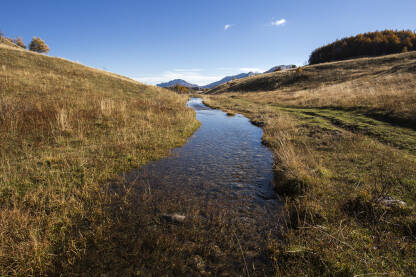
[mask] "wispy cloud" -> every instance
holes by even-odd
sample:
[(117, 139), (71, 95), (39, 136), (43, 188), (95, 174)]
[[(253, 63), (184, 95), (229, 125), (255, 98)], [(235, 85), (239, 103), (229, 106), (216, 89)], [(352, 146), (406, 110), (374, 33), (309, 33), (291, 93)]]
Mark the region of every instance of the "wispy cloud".
[(225, 32), (226, 31), (232, 27), (234, 25), (228, 24), (227, 23), (224, 27)]
[(274, 19), (271, 23), (272, 26), (279, 26), (283, 25), (287, 22), (286, 19), (282, 18), (284, 19), (275, 20)]
[(182, 79), (190, 83), (201, 85), (205, 85), (217, 81), (223, 77), (221, 76), (215, 76), (202, 74), (203, 70), (199, 69), (175, 69), (170, 71), (166, 71), (158, 75), (148, 76), (143, 76), (132, 78), (140, 82), (147, 84), (155, 85), (159, 83), (166, 82), (176, 79)]

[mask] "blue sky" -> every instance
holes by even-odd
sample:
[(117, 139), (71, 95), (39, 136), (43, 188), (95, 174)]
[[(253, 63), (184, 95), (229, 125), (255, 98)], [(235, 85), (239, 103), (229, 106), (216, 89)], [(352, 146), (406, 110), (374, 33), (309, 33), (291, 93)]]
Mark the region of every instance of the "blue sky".
[(33, 36), (39, 36), (47, 42), (51, 49), (49, 55), (62, 57), (88, 65), (131, 77), (143, 82), (152, 84), (177, 78), (201, 85), (217, 80), (227, 75), (253, 70), (266, 70), (278, 64), (304, 64), (313, 49), (343, 37), (369, 31), (388, 29), (416, 29), (416, 0), (350, 0), (346, 1), (326, 0), (177, 0), (150, 0), (146, 1), (120, 0), (116, 1), (94, 0), (49, 1), (1, 0), (0, 30), (6, 35), (12, 37), (21, 36), (27, 44)]

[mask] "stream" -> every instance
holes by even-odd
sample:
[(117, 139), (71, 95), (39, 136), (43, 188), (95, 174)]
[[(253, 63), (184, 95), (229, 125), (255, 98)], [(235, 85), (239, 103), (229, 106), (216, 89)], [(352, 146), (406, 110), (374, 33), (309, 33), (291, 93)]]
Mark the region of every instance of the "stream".
[[(259, 259), (261, 251), (266, 252), (266, 238), (272, 231), (278, 233), (278, 215), (282, 205), (273, 189), (273, 153), (262, 144), (262, 129), (252, 124), (249, 119), (239, 114), (230, 117), (223, 111), (207, 107), (200, 98), (190, 98), (186, 105), (195, 110), (197, 120), (201, 121), (201, 127), (191, 136), (183, 147), (174, 149), (169, 157), (156, 161), (130, 172), (125, 176), (130, 184), (138, 183), (144, 184), (149, 192), (156, 191), (163, 192), (157, 203), (166, 203), (166, 207), (158, 209), (162, 212), (179, 214), (187, 217), (222, 218), (220, 222), (227, 222), (228, 226), (237, 226), (234, 233), (242, 238), (239, 242), (241, 248), (248, 252), (242, 257), (250, 261), (250, 252), (254, 260)], [(207, 228), (216, 225), (210, 222)], [(217, 232), (216, 226), (211, 232)]]

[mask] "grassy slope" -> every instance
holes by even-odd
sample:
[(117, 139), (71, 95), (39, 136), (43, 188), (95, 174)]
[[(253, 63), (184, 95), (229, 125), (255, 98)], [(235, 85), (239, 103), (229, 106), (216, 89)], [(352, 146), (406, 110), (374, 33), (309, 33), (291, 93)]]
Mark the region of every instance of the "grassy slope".
[(16, 48), (0, 42), (0, 142), (0, 256), (0, 275), (54, 275), (60, 273), (105, 272), (110, 270), (93, 268), (92, 251), (96, 254), (94, 262), (106, 261), (116, 271), (126, 267), (126, 260), (117, 267), (116, 259), (123, 259), (114, 252), (123, 249), (121, 237), (126, 237), (118, 222), (120, 214), (115, 214), (110, 208), (115, 204), (121, 211), (130, 204), (110, 194), (104, 181), (117, 176), (121, 172), (167, 155), (169, 149), (184, 143), (186, 139), (198, 126), (193, 112), (185, 107), (186, 98), (162, 89), (146, 86), (124, 77), (87, 67), (58, 58), (53, 58)]
[[(290, 71), (266, 74), (232, 82), (211, 90), (205, 100), (209, 105), (246, 114), (264, 128), (264, 141), (273, 149), (276, 159), (276, 190), (286, 197), (286, 220), (288, 229), (284, 236), (284, 243), (270, 240), (270, 248), (278, 268), (278, 275), (324, 275), (347, 276), (370, 273), (410, 276), (416, 275), (415, 261), (416, 257), (416, 123), (416, 52), (402, 54), (345, 61), (304, 67), (302, 72)], [(381, 202), (387, 195), (406, 202), (406, 206), (387, 206)]]

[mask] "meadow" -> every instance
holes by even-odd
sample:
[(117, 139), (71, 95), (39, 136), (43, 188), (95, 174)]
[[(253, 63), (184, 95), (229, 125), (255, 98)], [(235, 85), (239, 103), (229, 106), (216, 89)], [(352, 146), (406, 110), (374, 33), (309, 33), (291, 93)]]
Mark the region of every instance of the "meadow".
[[(269, 232), (265, 242), (257, 227), (235, 219), (233, 213), (212, 203), (189, 198), (192, 192), (185, 187), (167, 194), (161, 186), (150, 187), (146, 182), (130, 186), (123, 173), (169, 155), (169, 150), (182, 145), (199, 126), (193, 111), (185, 106), (188, 96), (141, 84), (131, 79), (59, 58), (54, 58), (24, 50), (7, 41), (0, 41), (0, 196), (0, 276), (155, 276), (162, 272), (167, 275), (272, 276), (407, 276), (416, 275), (416, 116), (416, 52), (319, 64), (231, 81), (200, 95), (209, 106), (223, 109), (230, 117), (241, 112), (264, 130), (263, 141), (274, 153), (274, 185), (284, 204), (283, 211), (275, 218), (282, 218), (281, 230)], [(167, 220), (165, 214), (183, 211), (187, 219), (180, 223)]]
[(271, 258), (276, 262), (277, 276), (416, 276), (415, 260), (416, 256), (416, 138), (416, 52), (410, 52), (374, 58), (365, 58), (307, 66), (301, 68), (255, 76), (240, 80), (235, 80), (208, 91), (203, 100), (210, 106), (245, 115), (264, 129), (263, 142), (275, 152), (275, 188), (285, 201), (283, 240), (270, 239)]
[[(76, 274), (92, 275), (113, 270), (121, 272), (123, 255), (114, 255), (115, 251), (124, 251), (121, 236), (130, 237), (127, 231), (130, 225), (122, 225), (120, 212), (132, 207), (132, 202), (122, 201), (124, 195), (111, 188), (112, 184), (124, 185), (118, 179), (120, 173), (168, 155), (171, 148), (183, 145), (186, 140), (199, 126), (193, 111), (185, 107), (187, 98), (162, 89), (146, 86), (128, 78), (91, 68), (59, 58), (49, 57), (14, 47), (6, 42), (1, 42), (0, 50), (0, 275), (35, 276), (43, 275)], [(130, 232), (137, 232), (138, 218), (132, 222), (136, 228)]]

